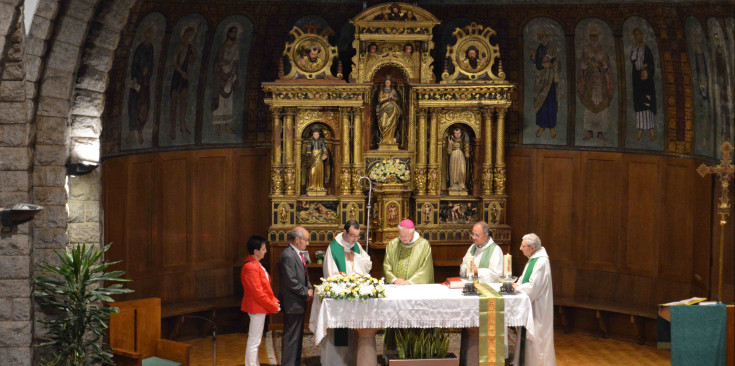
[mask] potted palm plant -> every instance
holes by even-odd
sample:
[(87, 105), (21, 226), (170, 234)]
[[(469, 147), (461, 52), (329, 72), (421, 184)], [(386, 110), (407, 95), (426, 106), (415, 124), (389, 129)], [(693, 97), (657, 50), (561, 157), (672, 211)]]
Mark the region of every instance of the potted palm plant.
[(47, 263), (40, 265), (41, 269), (51, 275), (33, 277), (34, 290), (33, 295), (43, 311), (49, 315), (49, 320), (41, 320), (48, 333), (48, 341), (40, 345), (49, 349), (50, 356), (41, 362), (45, 365), (81, 366), (93, 364), (114, 365), (110, 345), (104, 340), (110, 313), (118, 313), (118, 308), (105, 306), (105, 302), (112, 303), (111, 295), (133, 292), (124, 288), (122, 282), (130, 281), (122, 278), (123, 271), (104, 272), (108, 267), (119, 262), (105, 262), (100, 258), (110, 248), (110, 244), (99, 250), (92, 246), (77, 245), (67, 252), (54, 251), (60, 260), (58, 266)]
[(449, 346), (449, 340), (446, 333), (437, 329), (396, 329), (395, 336), (397, 352), (396, 358), (389, 357), (388, 364), (390, 366), (459, 366), (459, 358), (453, 354), (448, 352)]

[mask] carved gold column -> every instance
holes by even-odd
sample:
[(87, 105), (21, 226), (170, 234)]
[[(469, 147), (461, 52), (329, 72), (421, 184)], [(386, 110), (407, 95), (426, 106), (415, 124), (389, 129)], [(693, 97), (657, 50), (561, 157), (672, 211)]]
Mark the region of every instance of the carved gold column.
[(492, 171), (493, 167), (492, 156), (493, 156), (492, 149), (492, 142), (493, 138), (492, 131), (493, 129), (492, 110), (488, 108), (484, 108), (482, 111), (483, 124), (484, 128), (484, 153), (482, 169), (482, 195), (492, 195), (493, 176)]
[(424, 107), (418, 110), (418, 126), (417, 131), (418, 137), (416, 153), (416, 168), (414, 173), (416, 190), (417, 195), (426, 195), (426, 129), (427, 125), (426, 121), (427, 117), (427, 111)]
[(349, 108), (340, 108), (340, 112), (342, 135), (341, 142), (342, 152), (342, 156), (340, 182), (340, 189), (341, 195), (349, 195), (350, 193), (351, 182), (350, 169), (350, 158), (349, 121)]
[(362, 140), (362, 131), (363, 125), (362, 120), (363, 108), (353, 108), (354, 115), (353, 122), (353, 148), (352, 171), (352, 194), (362, 194), (362, 190), (358, 183), (359, 179), (364, 173), (364, 161), (362, 155), (363, 151)]
[(503, 106), (496, 108), (497, 114), (497, 135), (495, 164), (494, 172), (495, 194), (505, 194), (505, 184), (506, 178), (505, 173), (504, 150), (504, 116), (508, 106)]
[(433, 195), (439, 195), (440, 191), (439, 176), (440, 176), (438, 158), (439, 142), (437, 138), (438, 122), (440, 111), (442, 110), (436, 109), (430, 113), (430, 122), (431, 124), (429, 134), (429, 154), (428, 177), (427, 176), (428, 183), (428, 194)]
[(280, 108), (272, 107), (271, 109), (273, 121), (273, 135), (272, 158), (272, 173), (271, 177), (272, 183), (272, 196), (281, 196), (283, 193), (282, 160), (282, 136), (281, 117)]
[(295, 195), (296, 181), (297, 181), (294, 161), (294, 152), (293, 148), (294, 136), (294, 111), (291, 109), (285, 109), (285, 132), (284, 136), (285, 166), (284, 172), (285, 178), (285, 195)]

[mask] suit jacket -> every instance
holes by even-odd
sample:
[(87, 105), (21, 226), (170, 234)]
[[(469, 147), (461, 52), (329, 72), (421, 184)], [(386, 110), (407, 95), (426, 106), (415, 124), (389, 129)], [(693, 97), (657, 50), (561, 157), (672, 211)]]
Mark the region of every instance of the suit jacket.
[(279, 298), (281, 302), (281, 308), (284, 313), (291, 314), (298, 314), (305, 313), (307, 305), (306, 299), (308, 296), (308, 290), (312, 287), (307, 278), (308, 274), (299, 254), (289, 245), (282, 253), (279, 260)]
[(244, 292), (241, 307), (241, 311), (253, 314), (269, 314), (278, 312), (278, 301), (274, 295), (268, 278), (262, 265), (251, 255), (246, 258), (246, 260), (242, 267), (240, 276)]

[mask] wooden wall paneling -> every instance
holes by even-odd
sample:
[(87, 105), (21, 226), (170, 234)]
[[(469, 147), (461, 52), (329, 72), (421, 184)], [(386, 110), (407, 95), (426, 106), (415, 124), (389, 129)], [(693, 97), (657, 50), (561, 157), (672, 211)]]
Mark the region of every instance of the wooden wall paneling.
[(187, 153), (182, 152), (169, 155), (161, 156), (158, 166), (160, 184), (158, 186), (160, 200), (159, 211), (158, 230), (160, 234), (162, 269), (168, 271), (186, 268), (190, 261), (188, 228), (189, 220), (189, 207), (191, 203), (189, 199), (189, 182)]
[(554, 259), (554, 263), (564, 265), (575, 262), (573, 257), (575, 237), (575, 217), (574, 213), (576, 205), (575, 197), (577, 189), (579, 173), (579, 152), (546, 150), (539, 152), (537, 160), (535, 195), (536, 211), (536, 232), (541, 238), (543, 245), (549, 252), (550, 257)]
[(232, 295), (234, 287), (232, 281), (231, 266), (220, 268), (215, 268), (199, 270), (194, 271), (194, 279), (195, 297), (198, 299), (223, 297)]
[(660, 232), (662, 241), (658, 251), (659, 261), (659, 268), (658, 277), (686, 283), (694, 280), (693, 273), (693, 256), (689, 255), (693, 244), (693, 238), (694, 213), (692, 209), (694, 205), (694, 179), (697, 174), (691, 160), (677, 159), (666, 159), (664, 194), (663, 204), (664, 208), (664, 229)]
[[(692, 256), (693, 273), (692, 292), (692, 296), (709, 297), (710, 281), (710, 272), (711, 244), (713, 241), (713, 225), (717, 226), (717, 220), (714, 219), (715, 216), (713, 208), (713, 185), (711, 176), (701, 177), (697, 174), (693, 178), (692, 192), (693, 204), (691, 211), (693, 218), (693, 234), (690, 240), (691, 244), (687, 253)], [(702, 163), (698, 161), (693, 161), (693, 167), (697, 167)]]
[(622, 166), (621, 162), (622, 154), (616, 153), (582, 152), (580, 164), (580, 209), (579, 232), (580, 236), (574, 249), (579, 255), (577, 262), (581, 268), (608, 271), (612, 272), (616, 271), (616, 263), (618, 259), (621, 224), (623, 193), (623, 182), (620, 178)]
[(125, 234), (126, 232), (125, 209), (127, 186), (128, 166), (124, 159), (114, 159), (103, 162), (102, 167), (102, 182), (103, 206), (102, 208), (104, 220), (104, 244), (111, 244), (110, 250), (106, 253), (106, 257), (115, 259), (113, 261), (121, 260), (121, 262), (111, 267), (110, 270), (121, 270), (126, 272), (125, 278), (129, 278), (129, 267), (130, 263), (126, 257), (126, 247)]
[(252, 149), (244, 151), (237, 151), (235, 157), (235, 169), (236, 173), (235, 182), (235, 188), (233, 192), (233, 201), (237, 202), (235, 223), (236, 231), (234, 240), (235, 250), (232, 259), (237, 264), (241, 264), (247, 254), (246, 244), (249, 237), (253, 235), (267, 236), (270, 219), (270, 206), (268, 198), (270, 187), (270, 168), (269, 149)]
[(127, 250), (125, 260), (129, 262), (129, 274), (132, 279), (139, 279), (146, 276), (156, 268), (155, 257), (155, 242), (153, 238), (153, 222), (154, 196), (152, 187), (154, 187), (154, 164), (152, 155), (138, 155), (130, 158), (126, 191), (125, 220), (126, 225), (125, 245)]
[(161, 274), (160, 279), (162, 291), (160, 296), (164, 304), (185, 301), (193, 300), (197, 299), (196, 294), (196, 286), (194, 272), (189, 270), (183, 270), (181, 271)]
[(231, 157), (226, 150), (213, 150), (205, 152), (198, 152), (194, 162), (195, 176), (193, 185), (194, 197), (192, 208), (194, 234), (193, 235), (192, 251), (194, 263), (194, 269), (202, 269), (228, 265), (233, 261), (229, 256), (228, 245), (230, 238), (229, 232), (232, 227), (232, 222), (228, 220), (232, 209), (230, 174)]
[(650, 276), (656, 276), (658, 272), (658, 255), (659, 247), (663, 237), (662, 232), (662, 216), (663, 202), (662, 197), (664, 189), (663, 166), (661, 157), (636, 155), (626, 155), (623, 159), (623, 173), (626, 209), (622, 215), (625, 225), (623, 246), (621, 252), (625, 262), (618, 269), (631, 273), (644, 274)]
[(513, 257), (513, 273), (519, 276), (527, 260), (519, 249), (522, 236), (536, 229), (532, 226), (531, 221), (534, 216), (534, 209), (532, 192), (534, 191), (535, 159), (536, 155), (534, 149), (509, 149), (506, 158), (507, 190), (508, 198), (506, 218), (507, 222), (511, 227), (511, 242), (509, 250)]

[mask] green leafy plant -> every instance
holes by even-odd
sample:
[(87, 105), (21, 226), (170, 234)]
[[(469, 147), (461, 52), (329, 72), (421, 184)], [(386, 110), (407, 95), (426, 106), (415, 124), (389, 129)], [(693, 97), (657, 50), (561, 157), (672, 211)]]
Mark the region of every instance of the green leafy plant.
[(396, 345), (399, 359), (419, 359), (442, 358), (446, 358), (448, 354), (449, 340), (446, 334), (435, 329), (396, 329), (395, 333)]
[(108, 267), (120, 262), (98, 262), (110, 247), (109, 243), (101, 251), (91, 246), (77, 245), (67, 252), (54, 251), (61, 261), (58, 266), (45, 263), (39, 266), (52, 275), (33, 277), (34, 289), (33, 295), (43, 310), (50, 315), (50, 319), (41, 321), (48, 332), (50, 340), (40, 346), (51, 348), (52, 358), (43, 361), (44, 365), (77, 366), (95, 364), (113, 365), (110, 345), (103, 341), (110, 314), (119, 312), (118, 308), (105, 306), (104, 302), (114, 302), (110, 295), (134, 292), (124, 288), (121, 283), (115, 283), (106, 288), (104, 282), (128, 282), (131, 280), (120, 278), (125, 271), (104, 272)]

